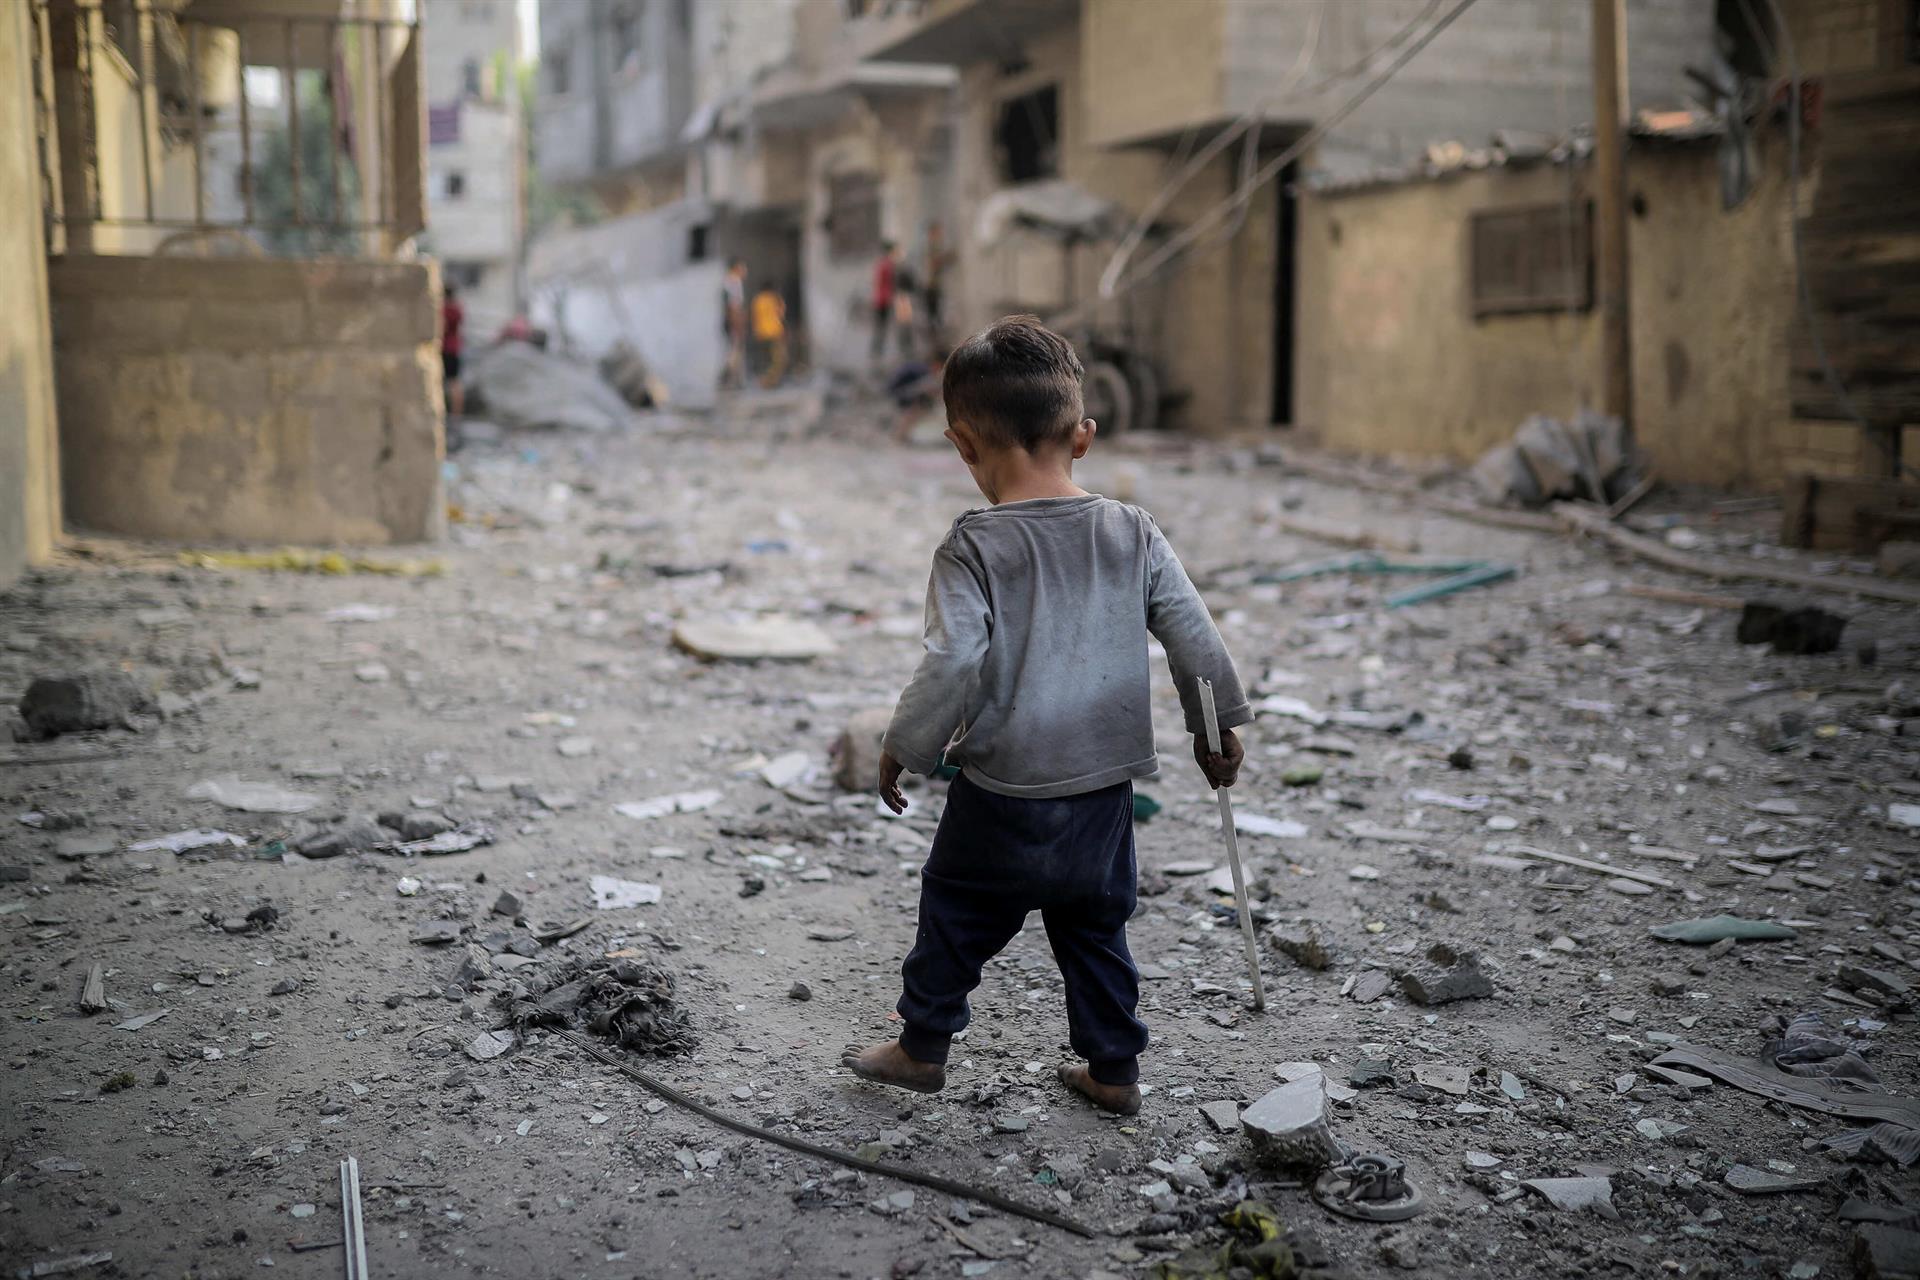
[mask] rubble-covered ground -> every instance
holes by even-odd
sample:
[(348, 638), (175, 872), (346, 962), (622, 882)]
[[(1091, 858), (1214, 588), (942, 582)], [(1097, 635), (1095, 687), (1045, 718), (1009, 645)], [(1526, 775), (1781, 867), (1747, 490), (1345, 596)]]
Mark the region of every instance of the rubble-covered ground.
[[(653, 420), (628, 434), (539, 434), (474, 441), (450, 465), (457, 514), (439, 577), (184, 566), (171, 549), (87, 540), (0, 601), (0, 693), (10, 707), (36, 675), (118, 667), (163, 696), (165, 717), (13, 747), (0, 776), (0, 990), (7, 1016), (0, 1257), (12, 1269), (111, 1252), (72, 1274), (139, 1276), (339, 1275), (340, 1239), (339, 1160), (358, 1157), (375, 1276), (1142, 1276), (1174, 1250), (1222, 1239), (1214, 1219), (1247, 1182), (1335, 1273), (1469, 1276), (1849, 1274), (1854, 1226), (1836, 1215), (1847, 1196), (1890, 1207), (1915, 1192), (1911, 1173), (1828, 1154), (1818, 1141), (1854, 1125), (1717, 1085), (1692, 1093), (1643, 1069), (1676, 1041), (1753, 1061), (1770, 1019), (1812, 1010), (1861, 1039), (1891, 1092), (1920, 1089), (1907, 997), (1920, 834), (1899, 822), (1920, 792), (1912, 611), (1828, 598), (1851, 621), (1839, 652), (1794, 658), (1735, 643), (1736, 612), (1627, 594), (1628, 583), (1723, 591), (1551, 535), (1486, 527), (1301, 476), (1275, 457), (1161, 439), (1097, 446), (1084, 483), (1151, 508), (1203, 587), (1263, 713), (1235, 796), (1259, 917), (1310, 959), (1309, 921), (1331, 955), (1311, 970), (1262, 940), (1268, 1011), (1253, 1013), (1217, 828), (1162, 669), (1156, 693), (1164, 772), (1139, 790), (1164, 808), (1138, 827), (1144, 898), (1131, 932), (1153, 1038), (1138, 1118), (1097, 1116), (1053, 1080), (1067, 1049), (1059, 979), (1037, 921), (989, 968), (943, 1094), (924, 1098), (858, 1083), (837, 1064), (843, 1047), (886, 1038), (940, 786), (917, 785), (905, 820), (833, 785), (830, 752), (850, 717), (889, 704), (915, 661), (929, 552), (954, 514), (980, 501), (945, 446), (889, 447), (879, 420), (848, 412), (813, 437), (785, 428), (792, 396), (723, 422)], [(638, 1063), (728, 1113), (821, 1143), (980, 1184), (1091, 1224), (1092, 1240), (742, 1138), (661, 1100), (536, 1024), (511, 1033), (505, 1006), (610, 951), (669, 971), (673, 993), (635, 1026), (670, 1041), (684, 1013), (696, 1047)], [(1392, 1229), (1331, 1217), (1206, 1118), (1203, 1104), (1257, 1099), (1301, 1061), (1325, 1068), (1342, 1141), (1405, 1158), (1431, 1209)], [(1438, 555), (1513, 562), (1518, 578), (1401, 610), (1382, 601), (1422, 577), (1339, 573), (1263, 585), (1260, 576), (1344, 551), (1276, 529), (1280, 513), (1364, 527)], [(771, 614), (816, 626), (837, 648), (807, 661), (708, 663), (673, 646), (677, 624)], [(1492, 994), (1423, 1008), (1390, 981), (1438, 942), (1477, 953)], [(1653, 940), (1650, 925), (1723, 913), (1795, 922), (1796, 937), (1712, 950)], [(1656, 500), (1636, 514), (1682, 513), (1689, 544), (1765, 545), (1773, 512), (1715, 516), (1711, 498)], [(1523, 1179), (1610, 1176), (1617, 1218), (1552, 1209)], [(232, 776), (311, 797), (300, 814), (249, 813), (188, 789)], [(494, 842), (438, 856), (375, 850), (379, 816), (421, 838), (450, 827)], [(1544, 862), (1520, 850), (1545, 849), (1670, 881), (1660, 887)], [(1811, 1184), (1764, 1196), (1726, 1185), (1735, 1163)], [(245, 839), (178, 853), (132, 845), (200, 827)], [(79, 1007), (94, 964), (108, 1008)]]

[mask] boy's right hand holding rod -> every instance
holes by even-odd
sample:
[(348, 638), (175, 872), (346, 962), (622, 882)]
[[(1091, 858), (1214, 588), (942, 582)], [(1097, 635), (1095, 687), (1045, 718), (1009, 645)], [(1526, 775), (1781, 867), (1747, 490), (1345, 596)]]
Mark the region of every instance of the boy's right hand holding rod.
[(1244, 759), (1244, 751), (1232, 729), (1220, 729), (1221, 752), (1214, 753), (1210, 751), (1205, 733), (1194, 735), (1194, 755), (1197, 763), (1214, 789), (1233, 786)]

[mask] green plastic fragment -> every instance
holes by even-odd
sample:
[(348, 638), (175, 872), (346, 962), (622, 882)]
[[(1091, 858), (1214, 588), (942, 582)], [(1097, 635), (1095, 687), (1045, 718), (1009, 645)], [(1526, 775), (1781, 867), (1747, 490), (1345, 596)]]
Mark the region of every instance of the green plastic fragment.
[(1162, 805), (1152, 797), (1135, 791), (1133, 798), (1133, 820), (1137, 823), (1145, 823), (1162, 811)]
[(1748, 919), (1723, 914), (1707, 918), (1678, 921), (1651, 927), (1650, 932), (1655, 938), (1692, 945), (1707, 945), (1727, 939), (1746, 941), (1757, 940), (1787, 940), (1797, 938), (1797, 932), (1789, 926), (1772, 921)]
[(1308, 786), (1320, 782), (1324, 776), (1324, 766), (1316, 763), (1304, 763), (1289, 767), (1281, 775), (1282, 782), (1289, 786)]

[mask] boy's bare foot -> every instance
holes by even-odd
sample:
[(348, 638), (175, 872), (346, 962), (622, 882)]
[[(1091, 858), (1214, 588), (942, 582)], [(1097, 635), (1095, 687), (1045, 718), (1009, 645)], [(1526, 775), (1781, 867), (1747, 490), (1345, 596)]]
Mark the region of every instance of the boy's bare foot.
[(1141, 1107), (1142, 1095), (1137, 1085), (1111, 1085), (1094, 1080), (1085, 1065), (1061, 1065), (1057, 1072), (1059, 1080), (1070, 1088), (1086, 1097), (1102, 1110), (1125, 1116), (1136, 1115)]
[(944, 1065), (922, 1062), (909, 1057), (896, 1039), (842, 1056), (841, 1063), (862, 1079), (922, 1093), (936, 1093), (944, 1087), (945, 1078)]

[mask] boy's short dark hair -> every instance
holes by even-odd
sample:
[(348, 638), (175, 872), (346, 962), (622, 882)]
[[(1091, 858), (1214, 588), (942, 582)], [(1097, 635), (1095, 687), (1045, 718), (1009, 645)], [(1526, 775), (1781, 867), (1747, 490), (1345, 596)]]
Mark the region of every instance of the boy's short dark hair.
[(941, 390), (949, 418), (966, 422), (990, 442), (1029, 450), (1068, 439), (1083, 417), (1083, 367), (1071, 344), (1030, 314), (1005, 317), (960, 344), (945, 361)]

